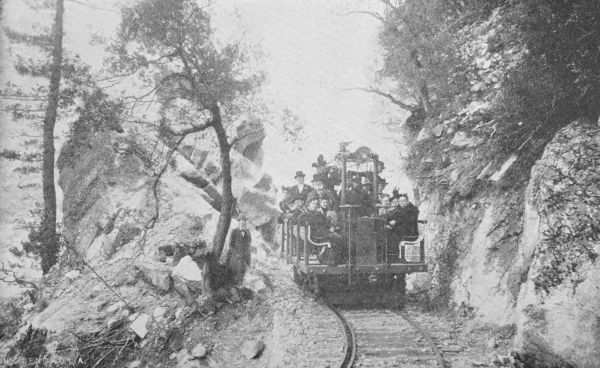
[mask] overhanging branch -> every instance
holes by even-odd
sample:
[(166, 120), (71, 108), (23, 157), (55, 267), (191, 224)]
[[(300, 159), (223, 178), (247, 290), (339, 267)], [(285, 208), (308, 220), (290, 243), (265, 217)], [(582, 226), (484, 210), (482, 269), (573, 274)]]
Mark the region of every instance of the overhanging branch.
[(407, 111), (412, 112), (416, 111), (418, 108), (418, 106), (410, 105), (399, 100), (390, 94), (373, 88), (365, 88), (358, 87), (354, 88), (349, 88), (344, 90), (357, 90), (378, 95), (386, 98), (392, 103), (398, 106)]

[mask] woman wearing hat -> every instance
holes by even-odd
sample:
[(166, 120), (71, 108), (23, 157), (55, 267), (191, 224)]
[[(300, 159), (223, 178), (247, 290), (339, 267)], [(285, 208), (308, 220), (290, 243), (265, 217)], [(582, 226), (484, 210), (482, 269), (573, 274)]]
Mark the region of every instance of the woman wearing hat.
[(297, 171), (294, 178), (297, 180), (297, 184), (291, 187), (291, 194), (294, 199), (299, 197), (306, 201), (308, 194), (312, 191), (312, 187), (308, 185), (304, 184), (305, 174), (301, 171)]

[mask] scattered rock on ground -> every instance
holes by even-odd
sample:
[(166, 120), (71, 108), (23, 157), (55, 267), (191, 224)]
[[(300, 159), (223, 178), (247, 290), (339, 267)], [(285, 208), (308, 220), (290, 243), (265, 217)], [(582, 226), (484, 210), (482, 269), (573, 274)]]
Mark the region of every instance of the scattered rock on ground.
[(259, 293), (261, 291), (266, 289), (267, 287), (264, 281), (262, 276), (250, 270), (250, 271), (246, 273), (242, 286), (247, 288), (251, 290), (255, 293)]
[(149, 326), (151, 321), (151, 317), (148, 314), (142, 313), (131, 323), (130, 328), (142, 339), (147, 335)]
[(243, 356), (244, 356), (248, 359), (252, 359), (258, 356), (262, 351), (265, 347), (265, 345), (262, 339), (254, 339), (256, 340), (251, 340), (244, 343), (241, 348), (240, 350)]
[(126, 306), (124, 302), (122, 301), (120, 301), (113, 304), (107, 308), (107, 312), (109, 313), (113, 313), (125, 307)]
[(199, 343), (192, 349), (191, 355), (196, 358), (202, 358), (206, 357), (207, 353), (207, 349), (206, 348), (203, 344)]
[(127, 366), (127, 368), (139, 368), (141, 366), (142, 362), (138, 360), (130, 362)]
[(170, 278), (171, 270), (169, 267), (159, 264), (156, 262), (143, 262), (145, 263), (138, 266), (141, 271), (144, 278), (151, 284), (163, 293), (167, 293), (171, 287), (171, 276)]
[(166, 308), (164, 307), (156, 307), (153, 312), (153, 318), (159, 320), (163, 318), (166, 312)]
[(186, 297), (191, 297), (192, 293), (201, 291), (203, 278), (201, 270), (195, 261), (189, 256), (184, 256), (179, 262), (170, 275), (173, 280), (175, 289), (181, 294)]

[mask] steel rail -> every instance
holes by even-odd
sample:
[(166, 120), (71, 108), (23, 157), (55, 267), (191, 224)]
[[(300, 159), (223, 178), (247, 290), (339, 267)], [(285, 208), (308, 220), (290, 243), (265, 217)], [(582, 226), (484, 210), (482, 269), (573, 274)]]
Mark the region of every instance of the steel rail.
[(357, 342), (355, 331), (345, 317), (341, 314), (339, 310), (326, 301), (324, 301), (324, 305), (333, 312), (336, 316), (345, 337), (344, 358), (342, 362), (340, 363), (339, 368), (353, 368), (356, 358)]
[(405, 320), (423, 336), (427, 341), (430, 345), (436, 356), (437, 366), (441, 368), (447, 368), (443, 355), (441, 351), (437, 346), (437, 345), (429, 333), (418, 324), (418, 323), (408, 316), (406, 312), (397, 310), (391, 310), (391, 312), (400, 316)]

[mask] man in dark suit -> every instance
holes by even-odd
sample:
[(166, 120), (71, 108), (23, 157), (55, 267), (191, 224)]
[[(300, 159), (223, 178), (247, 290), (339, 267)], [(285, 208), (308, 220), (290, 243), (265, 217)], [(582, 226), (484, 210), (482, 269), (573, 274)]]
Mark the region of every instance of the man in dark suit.
[(406, 194), (399, 194), (391, 203), (396, 206), (387, 216), (388, 222), (389, 235), (392, 243), (396, 244), (401, 241), (404, 237), (414, 237), (418, 236), (418, 222), (419, 211), (417, 207), (410, 203)]
[(226, 262), (227, 266), (230, 270), (237, 285), (238, 284), (242, 284), (247, 268), (250, 267), (251, 259), (251, 241), (252, 241), (250, 232), (247, 227), (247, 218), (243, 214), (238, 218), (239, 228), (233, 229), (230, 235), (229, 249)]
[(290, 188), (291, 192), (291, 196), (294, 198), (301, 198), (306, 201), (308, 194), (312, 191), (312, 187), (308, 185), (304, 184), (304, 180), (305, 176), (302, 171), (297, 171), (295, 177), (294, 177), (298, 183)]

